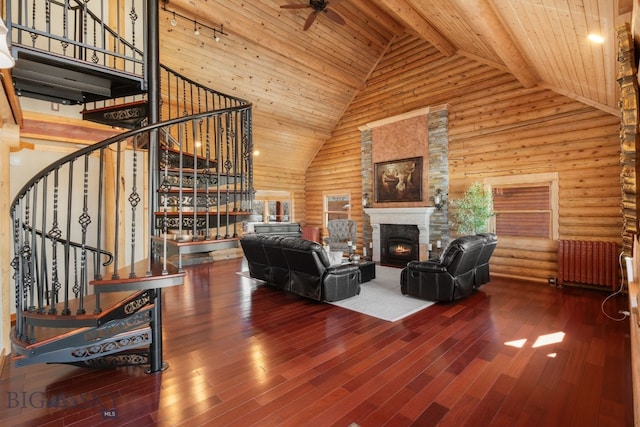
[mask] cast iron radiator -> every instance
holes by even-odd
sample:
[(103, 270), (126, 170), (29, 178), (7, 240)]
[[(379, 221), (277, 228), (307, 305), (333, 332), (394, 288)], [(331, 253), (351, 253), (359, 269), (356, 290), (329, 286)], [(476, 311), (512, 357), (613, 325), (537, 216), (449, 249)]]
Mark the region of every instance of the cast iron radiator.
[(558, 240), (558, 286), (562, 286), (564, 282), (579, 284), (601, 286), (616, 290), (619, 284), (618, 245), (614, 242), (588, 241), (566, 240)]

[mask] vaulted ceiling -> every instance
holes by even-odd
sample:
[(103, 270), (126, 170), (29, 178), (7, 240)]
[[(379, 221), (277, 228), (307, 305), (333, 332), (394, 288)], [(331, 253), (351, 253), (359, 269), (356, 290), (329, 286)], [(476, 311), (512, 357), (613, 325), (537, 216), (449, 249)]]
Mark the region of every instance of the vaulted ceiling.
[[(308, 5), (308, 0), (169, 0), (160, 13), (160, 48), (161, 62), (191, 78), (217, 90), (249, 100), (254, 103), (254, 143), (260, 154), (255, 160), (256, 164), (303, 172), (322, 145), (330, 136), (340, 118), (394, 40), (408, 33), (428, 41), (445, 57), (461, 55), (509, 72), (525, 87), (539, 85), (613, 114), (618, 114), (616, 47), (615, 27), (631, 20), (633, 0), (328, 0), (328, 8), (341, 16), (347, 23), (340, 25), (327, 14), (320, 11), (309, 28), (304, 30), (311, 8), (285, 9), (280, 6), (291, 4)], [(217, 43), (207, 26), (217, 28), (222, 25), (224, 34)], [(178, 18), (175, 26), (171, 25), (172, 14), (169, 10), (193, 19), (198, 23)], [(588, 40), (591, 33), (603, 36), (605, 42), (598, 44)], [(200, 36), (194, 35), (194, 26), (200, 27)]]

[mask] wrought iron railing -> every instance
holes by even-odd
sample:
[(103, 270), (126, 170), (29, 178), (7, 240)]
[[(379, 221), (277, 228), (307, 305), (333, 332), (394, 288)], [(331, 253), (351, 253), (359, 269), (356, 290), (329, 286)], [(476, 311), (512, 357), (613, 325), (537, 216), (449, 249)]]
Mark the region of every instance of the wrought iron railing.
[[(248, 212), (252, 197), (252, 185), (245, 172), (251, 170), (251, 105), (245, 105), (171, 120), (126, 132), (75, 152), (53, 163), (36, 175), (21, 189), (11, 205), (14, 254), (12, 265), (15, 272), (16, 312), (51, 312), (59, 302), (64, 305), (61, 314), (72, 314), (67, 310), (69, 299), (77, 299), (77, 314), (100, 311), (99, 302), (88, 308), (83, 298), (96, 290), (90, 289), (92, 280), (119, 279), (121, 266), (129, 269), (129, 279), (137, 276), (135, 265), (141, 260), (147, 260), (147, 275), (151, 275), (151, 265), (156, 257), (161, 260), (163, 273), (167, 272), (167, 254), (173, 218), (194, 223), (194, 235), (224, 228), (230, 229), (236, 224), (223, 220), (236, 213)], [(173, 188), (181, 195), (212, 192), (221, 201), (221, 193), (228, 194), (223, 203), (211, 203), (206, 206), (206, 219), (217, 221), (203, 226), (198, 220), (204, 211), (179, 197), (173, 213), (169, 207), (169, 195)], [(202, 187), (196, 178), (189, 187), (171, 179), (171, 169), (184, 178), (186, 168), (171, 164), (170, 155), (191, 163), (189, 173), (196, 177), (200, 172), (206, 181), (217, 185)], [(162, 138), (162, 166), (147, 164), (148, 152), (139, 142)], [(16, 316), (16, 333), (23, 341), (32, 339), (21, 316)], [(243, 178), (223, 182), (225, 177), (238, 176)], [(195, 140), (206, 141), (196, 148)], [(153, 237), (157, 252), (151, 250)], [(205, 152), (204, 158), (196, 154), (200, 151)], [(180, 233), (181, 225), (174, 227)]]
[[(110, 281), (122, 281), (122, 269), (133, 282), (140, 273), (136, 268), (142, 261), (146, 266), (143, 276), (153, 275), (152, 266), (161, 261), (161, 274), (167, 274), (169, 249), (174, 242), (187, 240), (216, 241), (237, 236), (239, 218), (251, 212), (253, 199), (252, 126), (251, 103), (217, 92), (161, 66), (160, 85), (160, 122), (128, 131), (63, 157), (36, 174), (18, 193), (11, 206), (13, 236), (16, 322), (15, 337), (26, 342), (34, 341), (32, 321), (21, 313), (69, 315), (101, 311), (99, 292)], [(16, 37), (13, 42), (19, 49), (29, 33), (31, 48), (43, 55), (52, 54), (85, 64), (95, 62), (113, 72), (138, 73), (144, 78), (144, 54), (133, 41), (129, 42), (121, 34), (141, 34), (136, 6), (142, 0), (56, 1), (31, 1), (15, 0), (7, 5), (14, 22), (7, 22)], [(113, 29), (104, 24), (104, 10), (125, 10), (125, 3), (130, 4), (129, 25)], [(90, 108), (127, 102), (121, 98), (95, 102)], [(64, 32), (55, 35), (53, 19), (62, 19)], [(74, 314), (69, 308), (69, 300), (75, 300)], [(182, 270), (182, 258), (179, 254), (176, 267)], [(119, 16), (112, 18), (119, 23), (126, 20)], [(85, 298), (95, 293), (97, 298)]]
[(97, 0), (91, 1), (77, 0), (55, 1), (11, 0), (7, 2), (7, 23), (11, 45), (21, 48), (30, 48), (37, 52), (42, 52), (72, 61), (82, 61), (111, 73), (126, 73), (139, 76), (142, 82), (146, 81), (145, 66), (146, 62), (145, 51), (142, 47), (146, 37), (146, 0)]

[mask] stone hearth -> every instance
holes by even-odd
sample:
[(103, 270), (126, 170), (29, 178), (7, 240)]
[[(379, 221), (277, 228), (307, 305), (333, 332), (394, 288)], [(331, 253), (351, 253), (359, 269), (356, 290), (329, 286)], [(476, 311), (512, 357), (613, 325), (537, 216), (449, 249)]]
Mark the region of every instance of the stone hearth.
[(429, 228), (430, 217), (436, 208), (430, 207), (409, 207), (407, 208), (365, 208), (364, 211), (370, 218), (370, 222), (372, 229), (372, 257), (373, 261), (380, 262), (381, 256), (381, 248), (380, 243), (381, 239), (380, 230), (380, 225), (385, 224), (416, 225), (419, 230), (419, 260), (428, 260)]

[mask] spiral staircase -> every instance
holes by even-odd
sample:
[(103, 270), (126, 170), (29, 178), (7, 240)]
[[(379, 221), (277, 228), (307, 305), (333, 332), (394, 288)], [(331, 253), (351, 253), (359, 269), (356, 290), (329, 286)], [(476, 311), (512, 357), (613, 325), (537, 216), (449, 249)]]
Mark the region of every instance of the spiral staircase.
[[(158, 1), (146, 0), (30, 2), (14, 0), (7, 3), (7, 21), (16, 65), (11, 74), (16, 95), (66, 104), (83, 104), (83, 119), (125, 129), (123, 133), (81, 149), (50, 164), (30, 179), (16, 196), (11, 206), (16, 321), (12, 331), (12, 354), (18, 367), (40, 363), (61, 363), (89, 367), (144, 365), (153, 373), (165, 368), (162, 358), (162, 289), (183, 284), (185, 256), (238, 247), (240, 223), (251, 213), (253, 196), (252, 135), (251, 104), (205, 87), (160, 64), (151, 46), (158, 46)], [(115, 11), (122, 17), (113, 27), (102, 21)], [(151, 41), (148, 46), (136, 46), (135, 40)]]

